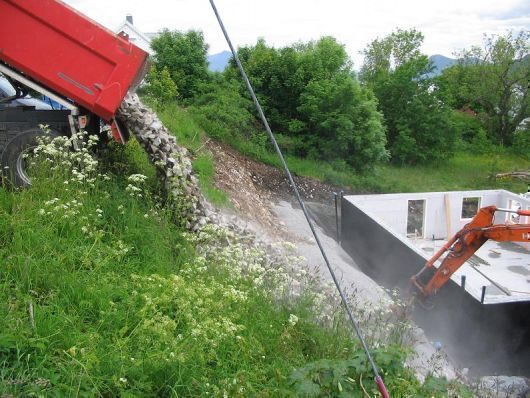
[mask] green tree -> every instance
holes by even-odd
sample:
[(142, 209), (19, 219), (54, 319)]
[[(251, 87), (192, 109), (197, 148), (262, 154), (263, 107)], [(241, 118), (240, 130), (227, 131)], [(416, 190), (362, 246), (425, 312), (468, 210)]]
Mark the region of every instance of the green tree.
[(338, 158), (344, 160), (358, 170), (365, 170), (371, 168), (375, 163), (387, 160), (388, 154), (385, 148), (386, 139), (381, 115), (377, 110), (377, 101), (370, 91), (360, 87), (359, 83), (349, 75), (342, 73), (328, 79), (314, 80), (308, 84), (300, 99), (301, 104), (298, 109), (301, 119), (305, 121), (305, 128), (312, 134), (308, 134), (304, 143), (308, 155), (319, 158), (332, 159)]
[[(324, 37), (315, 42), (301, 43), (279, 49), (269, 47), (264, 40), (260, 39), (254, 47), (244, 47), (239, 50), (238, 54), (257, 93), (261, 103), (266, 111), (273, 129), (285, 133), (289, 133), (292, 120), (297, 118), (300, 97), (309, 82), (320, 79), (328, 79), (342, 71), (350, 71), (350, 65), (348, 56), (343, 46), (330, 37)], [(239, 79), (239, 73), (235, 67), (233, 60), (226, 72), (228, 77)], [(241, 84), (242, 93), (244, 93), (244, 88)]]
[(530, 55), (530, 31), (526, 30), (515, 34), (511, 32), (503, 36), (486, 36), (482, 47), (475, 46), (468, 50), (464, 50), (460, 55), (461, 59), (459, 64), (444, 71), (438, 82), (446, 100), (450, 105), (457, 108), (468, 105), (477, 112), (479, 119), (487, 130), (490, 137), (496, 142), (502, 145), (512, 145), (517, 128), (523, 120), (530, 116)]
[(176, 99), (178, 94), (177, 86), (171, 78), (169, 71), (165, 66), (160, 72), (154, 64), (150, 69), (146, 77), (145, 93), (157, 104), (164, 104)]
[[(378, 162), (386, 159), (384, 128), (381, 123), (381, 115), (376, 108), (376, 100), (365, 89), (361, 89), (351, 69), (351, 63), (344, 47), (331, 37), (324, 37), (315, 42), (301, 43), (279, 49), (269, 47), (262, 39), (253, 47), (244, 47), (239, 50), (239, 55), (274, 131), (278, 133), (283, 148), (297, 155), (326, 159), (341, 158), (358, 169), (368, 169)], [(236, 77), (238, 73), (233, 62), (224, 74), (229, 78)], [(243, 94), (245, 89), (240, 85)]]
[(526, 120), (526, 121), (520, 124), (516, 130), (514, 134), (513, 145), (513, 151), (518, 154), (530, 160), (530, 120)]
[(397, 163), (419, 163), (447, 157), (453, 153), (456, 140), (456, 129), (451, 121), (449, 109), (439, 99), (431, 80), (425, 76), (433, 69), (426, 55), (421, 54), (420, 47), (424, 36), (417, 30), (402, 30), (398, 29), (387, 37), (374, 40), (364, 51), (365, 58), (360, 77), (364, 84), (374, 92), (379, 102), (379, 108), (383, 113), (387, 130), (387, 139), (392, 158)]
[(208, 80), (208, 75), (207, 53), (208, 47), (204, 40), (204, 37), (202, 32), (192, 30), (187, 32), (171, 31), (164, 29), (160, 35), (151, 42), (151, 46), (155, 53), (153, 61), (158, 71), (167, 68), (172, 79), (178, 88), (181, 98), (186, 99), (190, 99), (197, 93), (197, 89), (200, 84)]
[(470, 109), (474, 112), (478, 111), (480, 107), (474, 100), (474, 95), (475, 87), (477, 83), (475, 75), (475, 67), (471, 64), (465, 63), (463, 59), (459, 59), (458, 63), (443, 70), (441, 74), (433, 79), (439, 91), (441, 97), (445, 104), (454, 109), (463, 110)]
[(382, 39), (375, 39), (363, 52), (364, 56), (364, 60), (361, 72), (362, 80), (372, 82), (385, 77), (401, 67), (411, 62), (415, 62), (420, 66), (419, 73), (426, 73), (430, 71), (427, 57), (421, 53), (419, 49), (422, 43), (424, 38), (422, 33), (414, 29), (408, 30), (399, 29)]
[(230, 142), (237, 131), (246, 138), (251, 139), (258, 129), (258, 123), (252, 112), (254, 110), (252, 101), (240, 95), (239, 90), (239, 86), (234, 82), (224, 79), (220, 76), (214, 76), (211, 82), (202, 84), (199, 88), (200, 93), (195, 99), (193, 105), (190, 109), (203, 128), (207, 131), (209, 135), (215, 138)]

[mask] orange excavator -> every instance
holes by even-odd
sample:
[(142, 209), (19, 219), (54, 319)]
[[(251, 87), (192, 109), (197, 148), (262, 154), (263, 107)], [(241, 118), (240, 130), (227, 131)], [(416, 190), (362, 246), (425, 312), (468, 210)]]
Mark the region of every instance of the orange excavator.
[[(499, 208), (495, 206), (488, 206), (479, 209), (475, 217), (451, 238), (425, 265), (420, 271), (411, 278), (413, 285), (419, 290), (420, 298), (427, 299), (438, 291), (449, 279), (453, 273), (457, 270), (489, 239), (500, 242), (530, 242), (530, 224), (515, 223), (493, 224), (496, 212), (504, 212), (516, 214), (520, 216), (530, 216), (530, 210), (515, 210)], [(433, 267), (435, 262), (446, 253), (447, 253), (432, 277), (425, 283), (420, 282), (420, 276)]]

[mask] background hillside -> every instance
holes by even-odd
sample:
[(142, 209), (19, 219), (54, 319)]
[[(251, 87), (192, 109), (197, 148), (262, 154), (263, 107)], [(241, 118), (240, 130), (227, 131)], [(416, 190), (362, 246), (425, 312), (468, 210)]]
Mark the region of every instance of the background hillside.
[(210, 71), (215, 72), (222, 72), (227, 67), (229, 60), (232, 55), (230, 51), (224, 51), (219, 53), (213, 54), (208, 56), (208, 67)]

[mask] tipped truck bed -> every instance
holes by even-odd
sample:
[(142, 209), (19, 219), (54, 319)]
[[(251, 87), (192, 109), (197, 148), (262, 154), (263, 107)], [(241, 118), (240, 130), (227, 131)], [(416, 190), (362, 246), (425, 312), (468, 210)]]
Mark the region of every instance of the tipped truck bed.
[(148, 54), (136, 46), (129, 42), (127, 38), (115, 34), (58, 0), (0, 0), (0, 14), (3, 18), (0, 24), (0, 60), (62, 96), (71, 100), (107, 121), (112, 119), (128, 90), (138, 84), (146, 74)]

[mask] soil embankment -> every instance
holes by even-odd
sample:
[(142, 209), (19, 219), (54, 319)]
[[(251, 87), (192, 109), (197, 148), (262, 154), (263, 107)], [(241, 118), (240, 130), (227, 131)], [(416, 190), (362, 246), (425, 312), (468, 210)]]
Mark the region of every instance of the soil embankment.
[[(234, 210), (221, 210), (247, 222), (247, 226), (255, 232), (261, 239), (270, 241), (285, 240), (295, 243), (298, 254), (302, 255), (323, 281), (332, 281), (302, 211), (296, 202), (288, 180), (283, 171), (251, 160), (223, 144), (210, 140), (205, 146), (213, 155), (216, 169), (214, 184), (228, 194)], [(332, 265), (342, 284), (348, 291), (351, 302), (356, 311), (361, 313), (373, 306), (387, 305), (387, 310), (395, 311), (391, 300), (386, 300), (392, 295), (363, 273), (354, 261), (335, 241), (336, 233), (334, 203), (334, 193), (342, 189), (308, 178), (295, 176), (295, 181), (315, 224), (320, 237)], [(459, 372), (457, 363), (447, 355), (439, 342), (429, 341), (423, 330), (411, 322), (412, 326), (406, 344), (412, 346), (416, 354), (410, 359), (408, 364), (421, 379), (430, 372), (451, 379), (458, 378), (465, 380), (468, 369)], [(488, 397), (510, 397), (523, 396), (530, 385), (525, 377), (493, 376), (485, 376), (477, 381), (479, 396)], [(371, 330), (364, 330), (369, 334)]]
[[(271, 242), (285, 240), (295, 243), (298, 254), (304, 257), (309, 265), (324, 282), (331, 282), (331, 278), (301, 210), (295, 200), (287, 178), (281, 170), (253, 161), (223, 144), (210, 140), (205, 147), (213, 154), (216, 170), (214, 184), (228, 194), (234, 210), (223, 210), (244, 219), (248, 225), (260, 238)], [(352, 259), (336, 242), (333, 235), (335, 222), (333, 205), (333, 193), (341, 189), (306, 177), (295, 177), (299, 191), (315, 221), (317, 231), (331, 263), (343, 286), (348, 290), (350, 300), (358, 313), (365, 313), (369, 308), (380, 307), (385, 311), (394, 311), (393, 302), (389, 293), (362, 272)], [(442, 351), (437, 350), (420, 329), (414, 326), (407, 335), (417, 354), (410, 361), (409, 365), (422, 377), (435, 370), (441, 375), (453, 379), (459, 374)]]

